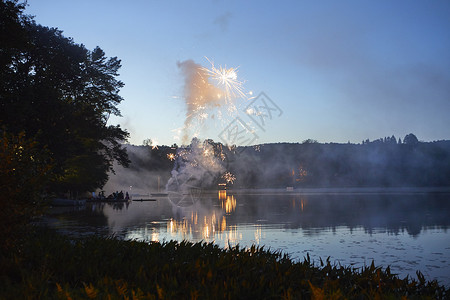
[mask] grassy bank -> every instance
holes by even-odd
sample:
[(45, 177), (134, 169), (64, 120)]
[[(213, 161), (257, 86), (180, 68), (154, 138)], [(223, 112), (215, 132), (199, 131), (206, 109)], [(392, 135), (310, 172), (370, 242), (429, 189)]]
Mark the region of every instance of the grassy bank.
[(286, 255), (255, 247), (244, 249), (237, 247), (225, 250), (213, 244), (201, 243), (194, 244), (186, 242), (146, 243), (134, 241), (124, 241), (113, 238), (88, 237), (74, 240), (46, 229), (39, 229), (32, 232), (13, 249), (7, 252), (3, 251), (0, 258), (0, 299), (184, 299), (349, 299), (399, 299), (403, 297), (410, 299), (444, 299), (449, 297), (450, 291), (435, 281), (428, 282), (419, 273), (418, 280), (400, 279), (389, 271), (372, 265), (362, 269), (353, 269), (349, 267), (332, 265), (328, 262), (322, 262), (315, 266), (307, 257), (303, 262), (294, 262)]

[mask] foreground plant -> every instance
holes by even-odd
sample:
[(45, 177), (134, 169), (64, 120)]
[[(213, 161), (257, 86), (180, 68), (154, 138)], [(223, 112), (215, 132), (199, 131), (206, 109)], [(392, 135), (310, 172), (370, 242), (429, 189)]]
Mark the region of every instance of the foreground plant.
[(374, 265), (359, 269), (343, 266), (331, 265), (329, 259), (315, 266), (308, 256), (301, 262), (294, 262), (285, 254), (254, 246), (248, 249), (243, 249), (238, 246), (228, 249), (221, 249), (215, 244), (182, 242), (147, 243), (135, 241), (125, 241), (114, 238), (89, 237), (77, 239), (73, 239), (45, 230), (39, 230), (34, 233), (13, 253), (3, 253), (1, 258), (0, 299), (7, 298), (112, 299), (265, 299), (270, 298), (293, 299), (335, 299), (354, 298), (361, 299), (386, 298), (397, 299), (401, 298), (416, 299), (443, 299), (449, 296), (450, 291), (436, 281), (427, 281), (419, 272), (417, 281), (409, 278), (401, 279), (391, 273), (389, 268), (383, 269)]

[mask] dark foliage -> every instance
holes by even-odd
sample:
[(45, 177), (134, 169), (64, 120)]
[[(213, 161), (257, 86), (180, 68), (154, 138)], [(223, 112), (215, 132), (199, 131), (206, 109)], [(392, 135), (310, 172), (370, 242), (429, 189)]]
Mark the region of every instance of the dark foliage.
[(44, 192), (44, 188), (51, 177), (51, 160), (45, 147), (41, 147), (36, 141), (30, 140), (25, 138), (23, 133), (16, 136), (6, 134), (4, 131), (0, 139), (0, 204), (2, 208), (0, 211), (0, 239), (2, 242), (1, 249), (9, 249), (17, 237), (31, 219), (40, 212), (44, 203), (41, 196)]
[(16, 135), (22, 132), (27, 136), (46, 146), (53, 158), (55, 178), (52, 189), (58, 191), (86, 191), (101, 187), (106, 181), (108, 172), (112, 170), (114, 159), (126, 166), (129, 162), (122, 142), (127, 139), (128, 133), (119, 127), (106, 124), (110, 114), (120, 115), (117, 105), (123, 100), (118, 93), (123, 83), (116, 79), (121, 61), (115, 57), (107, 58), (102, 50), (98, 47), (91, 51), (69, 38), (64, 37), (60, 30), (39, 25), (22, 13), (24, 6), (14, 1), (1, 0), (0, 5), (1, 18), (0, 25), (0, 129)]
[(142, 299), (253, 299), (279, 298), (284, 299), (396, 299), (403, 297), (410, 299), (443, 299), (448, 296), (449, 290), (434, 281), (427, 281), (421, 273), (417, 272), (418, 280), (409, 278), (401, 279), (391, 273), (389, 268), (383, 269), (372, 265), (359, 269), (331, 264), (329, 260), (321, 261), (316, 265), (307, 256), (303, 262), (294, 262), (286, 255), (254, 246), (249, 249), (244, 249), (237, 246), (224, 251), (215, 244), (180, 242), (148, 243), (133, 241), (123, 241), (112, 238), (107, 239), (94, 237), (73, 240), (48, 232), (39, 232), (25, 240), (20, 253), (4, 255), (0, 257), (2, 265), (0, 276), (0, 297), (13, 298), (79, 298), (121, 299), (125, 298)]

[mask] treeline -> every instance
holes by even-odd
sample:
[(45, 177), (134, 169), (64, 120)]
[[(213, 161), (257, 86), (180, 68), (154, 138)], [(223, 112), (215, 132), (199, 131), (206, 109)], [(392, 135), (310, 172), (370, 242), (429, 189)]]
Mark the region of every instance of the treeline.
[(260, 151), (255, 151), (247, 147), (230, 167), (231, 171), (235, 173), (237, 178), (236, 185), (242, 187), (263, 187), (267, 186), (278, 187), (288, 186), (301, 187), (405, 187), (412, 186), (423, 187), (450, 186), (450, 141), (441, 141), (426, 143), (420, 142), (412, 144), (381, 143), (357, 144), (276, 144), (260, 145)]
[(397, 139), (393, 134), (391, 137), (387, 137), (381, 138), (371, 141), (368, 139), (362, 141), (362, 144), (382, 144), (380, 143), (389, 144), (403, 144), (401, 143), (408, 144), (416, 144), (419, 142), (417, 138), (414, 134), (410, 133), (404, 137), (403, 142), (400, 137)]
[[(312, 140), (301, 143), (286, 143), (266, 144), (243, 147), (228, 147), (210, 140), (203, 142), (213, 147), (216, 156), (226, 171), (231, 172), (236, 178), (234, 182), (227, 185), (235, 188), (300, 187), (435, 187), (450, 186), (450, 141), (419, 142), (412, 133), (405, 138), (403, 143), (391, 142), (372, 142), (361, 144), (342, 144), (332, 143), (322, 144)], [(181, 151), (189, 151), (190, 146), (179, 148), (175, 145), (171, 147), (167, 146), (153, 147), (127, 145), (131, 161), (130, 168), (136, 172), (149, 171), (156, 171), (166, 174), (165, 178), (169, 177), (174, 165), (174, 160), (183, 158), (176, 154)], [(215, 188), (217, 184), (223, 182), (223, 178), (217, 177), (210, 188)]]

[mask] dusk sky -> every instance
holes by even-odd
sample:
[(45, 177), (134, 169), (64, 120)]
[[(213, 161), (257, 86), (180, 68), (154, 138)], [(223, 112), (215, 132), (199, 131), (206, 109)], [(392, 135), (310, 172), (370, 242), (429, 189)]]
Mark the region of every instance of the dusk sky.
[[(120, 93), (125, 100), (119, 105), (123, 118), (110, 118), (110, 124), (119, 123), (131, 133), (130, 143), (140, 145), (144, 139), (150, 138), (160, 144), (181, 144), (179, 129), (184, 126), (186, 110), (184, 88), (185, 80), (178, 63), (189, 60), (206, 67), (211, 66), (206, 57), (212, 60), (216, 66), (238, 67), (238, 79), (245, 81), (244, 88), (255, 96), (264, 92), (280, 110), (262, 127), (251, 125), (258, 137), (252, 144), (274, 142), (300, 142), (309, 138), (324, 142), (359, 142), (394, 135), (398, 138), (412, 132), (423, 142), (450, 138), (450, 1), (255, 1), (112, 1), (100, 0), (92, 1), (30, 0), (25, 13), (35, 15), (37, 23), (62, 30), (63, 34), (91, 50), (99, 45), (109, 57), (116, 56), (122, 60), (121, 79), (126, 85)], [(209, 123), (198, 137), (220, 141), (220, 134), (227, 126), (226, 122)], [(237, 99), (240, 103), (238, 114), (251, 100)], [(240, 118), (246, 122), (246, 114), (239, 114)]]

